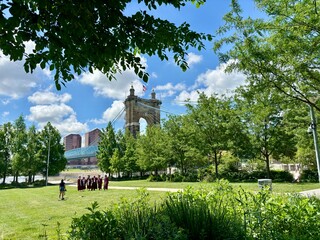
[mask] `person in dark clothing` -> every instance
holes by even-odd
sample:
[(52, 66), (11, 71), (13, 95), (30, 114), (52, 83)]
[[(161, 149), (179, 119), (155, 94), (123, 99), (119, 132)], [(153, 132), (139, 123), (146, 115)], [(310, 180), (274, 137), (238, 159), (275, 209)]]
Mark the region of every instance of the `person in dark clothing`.
[(98, 181), (97, 179), (98, 183), (98, 189), (101, 190), (102, 188), (102, 183), (103, 181), (100, 175), (98, 175)]
[(107, 175), (105, 175), (104, 182), (104, 190), (108, 190), (109, 179)]
[(77, 190), (79, 191), (83, 189), (82, 186), (82, 181), (81, 176), (79, 176), (77, 182)]
[(92, 179), (92, 190), (94, 190), (94, 192), (97, 188), (97, 178), (94, 176)]
[(86, 181), (87, 187), (88, 190), (92, 190), (92, 181), (90, 177), (90, 176), (89, 174)]
[(64, 200), (65, 191), (66, 191), (65, 183), (64, 183), (63, 179), (62, 179), (59, 185), (60, 194), (59, 195), (59, 200), (61, 197), (61, 200)]

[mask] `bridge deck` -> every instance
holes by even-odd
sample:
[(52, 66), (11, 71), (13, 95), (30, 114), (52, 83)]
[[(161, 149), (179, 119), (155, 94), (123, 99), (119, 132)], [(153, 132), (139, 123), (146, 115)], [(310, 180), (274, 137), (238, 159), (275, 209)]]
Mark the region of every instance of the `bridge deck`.
[(84, 147), (82, 148), (78, 148), (66, 151), (64, 155), (67, 159), (68, 160), (78, 159), (91, 157), (95, 157), (96, 155), (97, 149), (98, 151), (98, 147), (97, 145), (93, 145), (93, 146)]

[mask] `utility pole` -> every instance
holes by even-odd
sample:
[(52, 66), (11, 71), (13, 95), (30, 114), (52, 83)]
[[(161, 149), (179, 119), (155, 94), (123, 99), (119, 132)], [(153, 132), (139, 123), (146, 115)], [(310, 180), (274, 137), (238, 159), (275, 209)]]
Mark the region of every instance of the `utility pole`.
[(312, 131), (314, 142), (316, 157), (317, 166), (318, 174), (318, 179), (320, 183), (320, 158), (319, 160), (320, 155), (319, 148), (318, 139), (317, 128), (317, 124), (313, 107), (309, 104), (310, 110), (311, 120), (311, 124), (310, 126)]
[(48, 174), (49, 166), (50, 152), (50, 139), (51, 141), (50, 133), (50, 129), (48, 133), (49, 135), (48, 150), (47, 160), (46, 175), (46, 187), (48, 184)]

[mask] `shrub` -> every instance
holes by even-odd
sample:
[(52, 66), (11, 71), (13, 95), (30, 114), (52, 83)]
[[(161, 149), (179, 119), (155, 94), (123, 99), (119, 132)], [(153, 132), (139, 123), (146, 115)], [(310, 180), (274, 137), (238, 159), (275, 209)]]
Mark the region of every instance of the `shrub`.
[(267, 190), (262, 190), (257, 193), (243, 192), (239, 195), (240, 211), (242, 212), (246, 234), (249, 239), (268, 239), (272, 240), (307, 239), (320, 239), (320, 234), (318, 230), (320, 225), (320, 217), (318, 213), (320, 209), (320, 200), (315, 198), (307, 198), (297, 194), (287, 195), (276, 195)]
[(237, 215), (234, 206), (236, 202), (235, 192), (233, 192), (231, 186), (224, 181), (220, 181), (215, 189), (205, 190), (193, 190), (189, 188), (182, 192), (175, 193), (171, 193), (165, 203), (165, 213), (175, 225), (186, 230), (188, 235), (188, 239), (245, 239), (245, 237), (242, 225), (242, 220)]
[(98, 203), (94, 202), (91, 207), (86, 208), (91, 212), (86, 214), (85, 214), (79, 218), (73, 218), (71, 225), (71, 229), (69, 232), (69, 238), (72, 239), (116, 239), (119, 234), (118, 223), (113, 214), (112, 211), (97, 211)]
[(318, 177), (318, 173), (317, 170), (303, 170), (300, 177), (300, 181), (303, 182), (317, 182), (319, 181)]
[(161, 175), (155, 175), (151, 174), (147, 179), (147, 181), (154, 182), (158, 182), (165, 181), (165, 179), (163, 179)]
[(168, 193), (168, 196), (161, 205), (150, 205), (149, 196), (143, 188), (139, 192), (139, 197), (131, 201), (124, 199), (107, 211), (97, 211), (97, 203), (93, 204), (88, 213), (79, 218), (74, 218), (72, 221), (69, 239), (173, 239), (177, 240), (194, 239), (240, 239), (295, 240), (320, 239), (320, 199), (303, 197), (297, 194), (284, 195), (274, 194), (265, 188), (257, 192), (235, 191), (227, 181), (218, 181), (212, 188), (196, 190), (189, 188), (177, 193)]
[(275, 182), (293, 182), (294, 178), (292, 174), (290, 172), (286, 171), (279, 171), (273, 170), (269, 173), (271, 173), (271, 177), (274, 183)]
[(167, 216), (160, 213), (162, 212), (155, 207), (150, 205), (148, 195), (144, 189), (139, 189), (139, 197), (132, 201), (124, 199), (118, 204), (114, 205), (111, 210), (103, 211), (97, 211), (98, 204), (93, 202), (92, 207), (88, 208), (90, 213), (85, 214), (79, 218), (73, 218), (69, 233), (69, 238), (73, 239), (151, 239), (160, 240), (165, 239), (186, 240), (187, 238), (183, 229), (179, 229), (171, 222)]

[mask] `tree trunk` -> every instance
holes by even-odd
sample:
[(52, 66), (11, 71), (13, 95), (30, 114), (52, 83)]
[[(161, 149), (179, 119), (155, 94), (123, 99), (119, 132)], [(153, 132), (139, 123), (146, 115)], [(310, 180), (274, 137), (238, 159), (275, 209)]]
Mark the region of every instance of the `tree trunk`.
[(31, 172), (29, 172), (28, 177), (28, 183), (31, 184), (32, 182), (32, 176)]
[(271, 179), (270, 166), (269, 158), (269, 154), (266, 154), (265, 158), (266, 157), (265, 159), (266, 163), (267, 178)]
[(214, 157), (215, 171), (216, 179), (220, 178), (219, 177), (218, 170), (218, 158), (216, 150), (214, 153)]
[(6, 174), (4, 174), (2, 184), (5, 184), (6, 176)]

